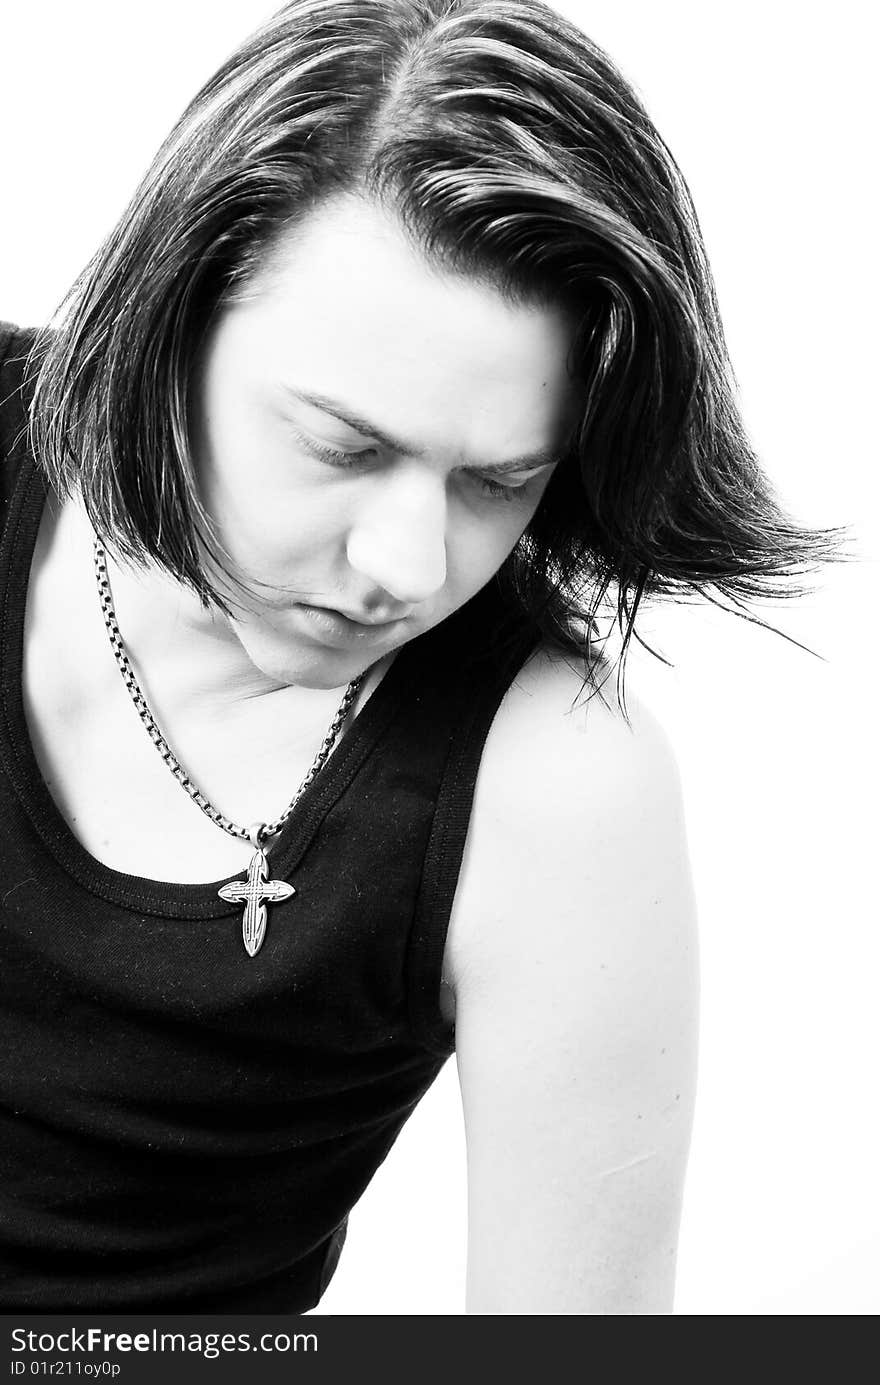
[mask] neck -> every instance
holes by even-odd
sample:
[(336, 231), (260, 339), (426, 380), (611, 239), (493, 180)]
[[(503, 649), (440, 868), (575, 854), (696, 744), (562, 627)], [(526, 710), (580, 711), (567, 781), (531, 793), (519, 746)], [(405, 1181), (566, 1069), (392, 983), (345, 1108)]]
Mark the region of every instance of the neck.
[[(139, 682), (161, 726), (162, 709), (176, 718), (210, 720), (237, 716), (246, 721), (283, 705), (286, 714), (302, 720), (304, 734), (332, 718), (345, 688), (315, 689), (277, 681), (254, 665), (238, 639), (229, 621), (222, 613), (204, 608), (195, 594), (156, 564), (138, 567), (117, 561), (108, 550), (105, 558), (114, 609), (125, 649)], [(100, 660), (101, 677), (120, 679), (99, 603), (94, 560), (94, 532), (80, 500), (71, 499), (61, 504), (49, 498), (39, 541), (48, 550), (61, 581), (51, 584), (56, 599), (64, 604), (59, 614), (69, 630), (80, 630), (86, 619), (91, 637), (101, 640), (111, 658)], [(369, 670), (361, 690), (361, 699), (369, 695), (385, 671), (386, 659)]]

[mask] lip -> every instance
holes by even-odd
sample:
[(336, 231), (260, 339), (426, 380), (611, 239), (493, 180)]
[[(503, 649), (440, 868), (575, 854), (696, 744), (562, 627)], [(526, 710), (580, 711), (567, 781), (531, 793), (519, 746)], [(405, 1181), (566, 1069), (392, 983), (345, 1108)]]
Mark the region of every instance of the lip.
[(346, 611), (336, 608), (331, 608), (321, 607), (316, 609), (324, 611), (328, 611), (332, 614), (340, 616), (352, 624), (364, 628), (370, 628), (387, 626), (398, 623), (400, 618), (395, 618), (389, 621), (373, 620), (367, 618), (363, 619)]
[(317, 638), (325, 645), (338, 648), (370, 646), (381, 643), (395, 630), (404, 624), (403, 618), (377, 623), (361, 622), (335, 609), (299, 603), (294, 609), (307, 633)]

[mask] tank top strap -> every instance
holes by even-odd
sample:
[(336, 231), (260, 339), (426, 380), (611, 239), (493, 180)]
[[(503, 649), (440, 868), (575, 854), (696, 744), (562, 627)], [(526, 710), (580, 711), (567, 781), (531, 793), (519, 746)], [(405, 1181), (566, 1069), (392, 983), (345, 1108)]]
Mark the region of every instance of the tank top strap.
[(466, 620), (451, 619), (446, 640), (439, 643), (451, 660), (457, 655), (458, 702), (456, 730), (437, 791), (435, 810), (427, 846), (408, 953), (408, 991), (413, 1035), (418, 1042), (445, 1059), (455, 1050), (454, 1028), (443, 1017), (439, 1004), (444, 949), (469, 825), (477, 777), (486, 738), (505, 693), (540, 639), (538, 629), (507, 604), (495, 579), (460, 613)]

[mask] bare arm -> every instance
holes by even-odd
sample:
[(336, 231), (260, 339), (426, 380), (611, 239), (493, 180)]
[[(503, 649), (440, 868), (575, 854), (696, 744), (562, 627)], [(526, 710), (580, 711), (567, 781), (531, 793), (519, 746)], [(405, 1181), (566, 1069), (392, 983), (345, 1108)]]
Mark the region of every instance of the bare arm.
[(597, 699), (567, 716), (577, 683), (568, 669), (534, 661), (505, 700), (486, 748), (446, 954), (456, 997), (457, 1058), (467, 1134), (469, 1223), (467, 1313), (480, 1314), (660, 1314), (672, 1311), (677, 1238), (694, 1102), (698, 1001), (696, 920), (677, 767), (667, 739), (652, 716), (628, 699), (634, 731)]

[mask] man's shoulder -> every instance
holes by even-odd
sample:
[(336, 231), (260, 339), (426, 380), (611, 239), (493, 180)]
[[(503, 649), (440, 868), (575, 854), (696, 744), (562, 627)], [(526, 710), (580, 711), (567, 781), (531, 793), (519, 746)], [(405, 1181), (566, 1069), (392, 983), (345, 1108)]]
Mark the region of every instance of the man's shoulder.
[[(446, 974), (454, 986), (467, 970), (505, 964), (501, 954), (538, 923), (533, 909), (540, 900), (540, 923), (548, 954), (553, 954), (555, 928), (561, 947), (569, 948), (576, 936), (592, 947), (599, 929), (616, 927), (615, 911), (628, 908), (625, 889), (635, 870), (648, 891), (665, 883), (670, 855), (685, 869), (687, 862), (680, 774), (674, 749), (663, 724), (642, 698), (627, 688), (625, 718), (618, 703), (614, 677), (606, 664), (597, 669), (599, 691), (584, 686), (584, 673), (574, 660), (541, 646), (532, 655), (506, 693), (487, 738), (476, 785), (468, 836), (447, 940)], [(587, 911), (588, 927), (571, 929), (571, 919)]]
[(508, 801), (511, 782), (517, 786), (517, 796), (528, 794), (533, 807), (550, 785), (577, 798), (608, 787), (606, 777), (620, 784), (623, 775), (664, 775), (674, 770), (675, 754), (662, 722), (638, 693), (627, 687), (623, 711), (618, 698), (615, 667), (602, 658), (594, 664), (592, 680), (586, 680), (584, 667), (575, 657), (542, 644), (533, 652), (507, 690), (486, 739), (480, 769), (482, 800), (501, 795)]

